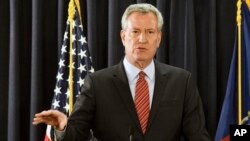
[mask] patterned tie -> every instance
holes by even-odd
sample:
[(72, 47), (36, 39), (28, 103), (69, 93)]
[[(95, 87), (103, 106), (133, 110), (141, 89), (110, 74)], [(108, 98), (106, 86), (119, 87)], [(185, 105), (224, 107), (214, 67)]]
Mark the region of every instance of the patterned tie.
[(149, 90), (147, 81), (145, 79), (145, 74), (142, 70), (139, 74), (139, 77), (136, 83), (135, 98), (135, 106), (137, 113), (141, 126), (143, 133), (144, 134), (146, 130), (149, 114)]

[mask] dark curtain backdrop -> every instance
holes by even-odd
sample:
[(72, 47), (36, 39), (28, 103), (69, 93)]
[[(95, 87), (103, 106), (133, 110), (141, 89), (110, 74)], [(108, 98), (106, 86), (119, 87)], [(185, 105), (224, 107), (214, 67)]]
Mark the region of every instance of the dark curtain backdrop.
[[(83, 22), (87, 37), (88, 44), (93, 60), (95, 71), (118, 63), (124, 55), (124, 50), (119, 36), (121, 16), (128, 4), (146, 2), (155, 5), (162, 13), (165, 21), (163, 31), (163, 36), (161, 46), (155, 58), (162, 62), (189, 70), (193, 75), (197, 81), (198, 86), (203, 103), (208, 130), (212, 137), (214, 137), (225, 92), (234, 41), (236, 12), (236, 0), (226, 1), (228, 0), (136, 0), (81, 0), (81, 9)], [(63, 35), (66, 26), (68, 0), (11, 0), (7, 1), (0, 1), (0, 112), (0, 141), (42, 141), (45, 134), (46, 125), (33, 126), (31, 123), (34, 114), (43, 110), (50, 108), (56, 76), (58, 57), (62, 43)]]

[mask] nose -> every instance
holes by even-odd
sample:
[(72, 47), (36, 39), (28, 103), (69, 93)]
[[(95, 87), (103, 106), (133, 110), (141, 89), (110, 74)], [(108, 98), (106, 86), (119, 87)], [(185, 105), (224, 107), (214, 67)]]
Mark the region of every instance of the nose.
[(146, 34), (142, 32), (141, 34), (140, 32), (139, 39), (140, 44), (141, 43), (145, 43), (147, 41)]

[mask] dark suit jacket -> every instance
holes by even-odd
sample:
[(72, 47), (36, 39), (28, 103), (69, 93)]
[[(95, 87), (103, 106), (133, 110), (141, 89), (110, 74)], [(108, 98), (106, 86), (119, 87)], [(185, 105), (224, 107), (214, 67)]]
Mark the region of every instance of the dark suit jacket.
[(209, 141), (210, 139), (205, 127), (205, 123), (203, 109), (200, 97), (195, 84), (192, 80), (190, 73), (182, 69), (163, 64), (155, 61), (155, 68), (156, 72), (155, 85), (152, 105), (146, 133), (143, 135), (134, 105), (124, 67), (122, 62), (115, 66), (101, 70), (87, 76), (81, 94), (75, 103), (73, 112), (69, 119), (64, 139), (68, 141), (84, 141), (88, 139), (90, 129), (92, 129), (96, 138), (100, 141), (129, 141), (130, 134), (133, 138), (133, 141), (178, 141), (181, 135), (190, 141)]

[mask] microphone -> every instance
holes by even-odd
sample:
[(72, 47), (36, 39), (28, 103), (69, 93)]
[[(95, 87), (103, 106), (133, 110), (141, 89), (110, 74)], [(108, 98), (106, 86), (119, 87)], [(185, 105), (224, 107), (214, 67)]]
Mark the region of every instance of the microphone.
[(129, 141), (133, 141), (134, 135), (134, 128), (131, 126), (129, 126)]
[(243, 118), (242, 123), (242, 125), (249, 125), (250, 123), (250, 111), (249, 111), (247, 116)]

